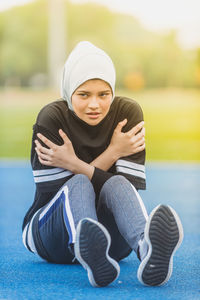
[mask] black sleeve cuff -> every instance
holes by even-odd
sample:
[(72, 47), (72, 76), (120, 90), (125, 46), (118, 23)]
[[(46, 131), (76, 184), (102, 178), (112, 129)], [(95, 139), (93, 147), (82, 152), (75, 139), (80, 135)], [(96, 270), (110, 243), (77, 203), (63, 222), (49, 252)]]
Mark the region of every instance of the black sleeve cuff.
[(114, 174), (107, 172), (95, 167), (94, 173), (92, 177), (91, 182), (93, 185), (96, 195), (97, 196), (98, 196), (104, 183), (111, 177), (114, 175)]

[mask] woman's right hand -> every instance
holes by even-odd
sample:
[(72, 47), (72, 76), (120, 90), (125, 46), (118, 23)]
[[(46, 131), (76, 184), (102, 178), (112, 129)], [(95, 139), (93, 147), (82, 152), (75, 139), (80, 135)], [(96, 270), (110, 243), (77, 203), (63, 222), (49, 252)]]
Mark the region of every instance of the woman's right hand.
[(111, 140), (109, 147), (111, 147), (118, 158), (127, 156), (143, 151), (145, 148), (145, 134), (144, 121), (143, 121), (139, 123), (130, 130), (126, 132), (122, 132), (122, 128), (127, 124), (127, 119), (122, 120), (124, 121), (119, 122), (114, 131)]

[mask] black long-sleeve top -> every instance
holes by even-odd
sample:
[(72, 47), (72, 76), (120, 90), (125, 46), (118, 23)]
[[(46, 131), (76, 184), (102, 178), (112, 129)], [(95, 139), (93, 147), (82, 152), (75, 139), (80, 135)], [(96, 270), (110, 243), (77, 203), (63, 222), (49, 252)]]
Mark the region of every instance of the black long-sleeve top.
[[(71, 141), (77, 156), (82, 160), (89, 163), (101, 154), (109, 145), (114, 130), (119, 122), (127, 118), (128, 122), (123, 128), (123, 133), (129, 130), (138, 123), (143, 120), (143, 113), (141, 108), (136, 101), (122, 97), (115, 97), (112, 103), (109, 111), (105, 118), (98, 124), (94, 126), (90, 125), (78, 118), (74, 112), (69, 109), (66, 101), (60, 99), (45, 106), (39, 113), (35, 124), (33, 127), (33, 131), (31, 155), (31, 162), (36, 188), (34, 202), (26, 214), (23, 223), (23, 229), (36, 211), (49, 202), (65, 182), (70, 179), (73, 175), (71, 171), (59, 168), (42, 165), (39, 161), (35, 148), (34, 140), (37, 139), (37, 133), (41, 133), (53, 142), (59, 145), (63, 145), (63, 141), (58, 132), (59, 128), (65, 132)], [(119, 174), (124, 176), (134, 185), (136, 189), (146, 189), (145, 162), (145, 150), (138, 153), (125, 157), (121, 157), (107, 172), (96, 168), (91, 181), (94, 187), (97, 196), (102, 186), (107, 179), (114, 175)]]

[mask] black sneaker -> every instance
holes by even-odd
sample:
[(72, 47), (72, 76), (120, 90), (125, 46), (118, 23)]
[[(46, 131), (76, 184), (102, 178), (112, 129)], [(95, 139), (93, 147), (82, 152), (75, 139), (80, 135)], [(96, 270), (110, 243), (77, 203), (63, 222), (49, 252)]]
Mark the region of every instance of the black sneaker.
[(138, 269), (137, 275), (138, 279), (142, 284), (150, 286), (156, 286), (165, 284), (170, 278), (172, 273), (173, 265), (173, 256), (175, 252), (179, 247), (183, 239), (183, 230), (181, 222), (177, 214), (171, 207), (163, 205), (159, 205), (154, 209), (150, 215), (145, 227), (144, 238), (148, 245), (148, 251), (146, 256), (141, 263)]
[(118, 263), (110, 257), (108, 253), (111, 242), (110, 236), (107, 230), (103, 225), (96, 221), (88, 218), (85, 218), (80, 221), (77, 227), (76, 234), (75, 251), (75, 255), (78, 260), (87, 271), (89, 280), (92, 286), (97, 287), (102, 287), (106, 286), (112, 282), (118, 277), (120, 270)]

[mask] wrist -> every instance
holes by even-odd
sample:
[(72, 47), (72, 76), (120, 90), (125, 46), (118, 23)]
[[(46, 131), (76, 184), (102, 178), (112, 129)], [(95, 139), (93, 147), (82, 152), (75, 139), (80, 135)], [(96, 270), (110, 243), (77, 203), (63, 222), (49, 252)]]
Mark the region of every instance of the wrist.
[(77, 158), (74, 164), (72, 172), (75, 174), (83, 174), (87, 176), (88, 176), (89, 179), (91, 179), (93, 175), (95, 168), (95, 167), (89, 164), (78, 158)]
[(110, 144), (107, 149), (109, 151), (111, 158), (112, 156), (113, 162), (114, 164), (121, 156), (118, 150), (114, 145)]

